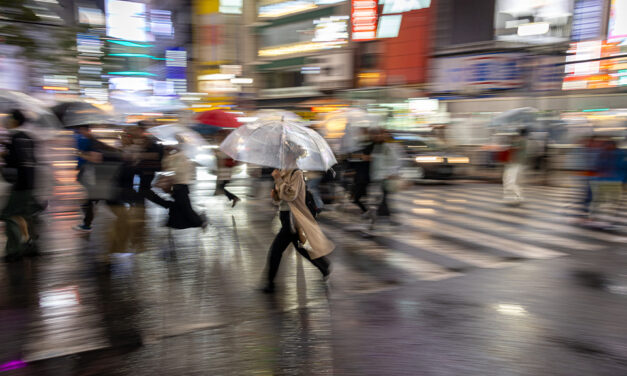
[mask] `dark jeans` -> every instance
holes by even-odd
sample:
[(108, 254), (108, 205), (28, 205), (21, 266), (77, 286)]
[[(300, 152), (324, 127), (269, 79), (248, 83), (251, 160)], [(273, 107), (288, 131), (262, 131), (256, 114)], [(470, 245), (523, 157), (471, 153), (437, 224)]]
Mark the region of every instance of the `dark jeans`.
[(290, 211), (280, 211), (281, 229), (275, 238), (270, 248), (268, 255), (267, 276), (269, 285), (272, 285), (278, 271), (283, 252), (286, 250), (290, 243), (292, 243), (297, 251), (321, 271), (323, 275), (327, 275), (329, 271), (330, 262), (324, 257), (317, 258), (312, 260), (306, 249), (303, 248), (298, 245), (298, 236), (296, 233), (292, 233), (291, 226)]
[(230, 202), (236, 199), (239, 199), (236, 195), (230, 192), (226, 189), (226, 185), (231, 181), (227, 180), (222, 180), (217, 183), (217, 192), (223, 192)]
[(94, 214), (95, 206), (98, 202), (100, 200), (94, 200), (88, 199), (82, 203), (81, 206), (82, 211), (84, 215), (83, 224), (83, 226), (87, 227), (91, 227), (94, 218)]
[(36, 202), (32, 190), (11, 190), (5, 207), (0, 215), (0, 218), (6, 222), (5, 227), (5, 232), (7, 241), (5, 251), (7, 256), (25, 255), (36, 250), (28, 245), (30, 244), (24, 242), (21, 229), (17, 219), (19, 217), (23, 218), (26, 224), (29, 234), (30, 240), (35, 241), (38, 237), (38, 230), (39, 224), (38, 215), (44, 208)]
[(357, 205), (361, 210), (364, 213), (368, 211), (367, 207), (364, 204), (361, 200), (363, 197), (367, 196), (367, 191), (369, 182), (365, 179), (355, 179), (353, 190), (353, 203)]
[(140, 177), (139, 194), (140, 197), (137, 203), (141, 205), (144, 204), (143, 200), (146, 199), (156, 204), (165, 208), (168, 208), (171, 202), (162, 198), (152, 190), (152, 182), (155, 176), (155, 173), (150, 171), (141, 171), (139, 174)]
[(172, 195), (174, 202), (170, 209), (170, 211), (167, 226), (176, 229), (183, 229), (197, 227), (202, 227), (203, 223), (203, 220), (200, 215), (196, 213), (192, 207), (189, 195), (189, 189), (187, 185), (181, 184), (174, 184), (172, 191)]
[(380, 216), (386, 216), (386, 217), (391, 215), (388, 203), (388, 195), (389, 193), (386, 187), (385, 181), (381, 182), (382, 195), (381, 200), (377, 209), (377, 215)]

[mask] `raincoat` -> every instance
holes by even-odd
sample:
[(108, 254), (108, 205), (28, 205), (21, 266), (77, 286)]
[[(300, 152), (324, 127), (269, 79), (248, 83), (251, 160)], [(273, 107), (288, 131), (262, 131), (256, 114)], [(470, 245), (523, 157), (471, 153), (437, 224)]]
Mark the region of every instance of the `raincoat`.
[(307, 239), (309, 246), (308, 253), (313, 260), (326, 255), (332, 252), (335, 246), (324, 234), (318, 225), (305, 203), (306, 189), (302, 170), (280, 170), (280, 176), (275, 181), (275, 187), (277, 191), (279, 199), (285, 202), (289, 205), (296, 228), (303, 231)]

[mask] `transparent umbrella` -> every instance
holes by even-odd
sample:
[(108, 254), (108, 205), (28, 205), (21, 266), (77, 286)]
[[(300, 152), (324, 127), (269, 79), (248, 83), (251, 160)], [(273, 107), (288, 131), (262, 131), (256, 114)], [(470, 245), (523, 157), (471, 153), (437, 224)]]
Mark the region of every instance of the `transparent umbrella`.
[(186, 127), (176, 124), (167, 124), (150, 128), (149, 132), (158, 139), (165, 145), (172, 145), (178, 143), (177, 136), (179, 136), (184, 140), (183, 151), (187, 157), (197, 163), (210, 169), (216, 169), (216, 159), (211, 147), (200, 134)]
[(91, 125), (112, 124), (116, 123), (114, 116), (110, 113), (88, 102), (79, 100), (73, 101), (62, 102), (52, 107), (52, 110), (65, 127), (75, 127), (81, 125)]
[[(284, 121), (274, 121), (258, 122), (242, 126), (231, 133), (220, 146), (221, 150), (235, 160), (253, 164), (281, 169), (287, 169), (297, 167), (302, 170), (315, 171), (326, 171), (337, 163), (334, 155), (329, 145), (319, 134), (297, 122), (282, 120)], [(296, 166), (292, 165), (293, 157), (297, 155)]]
[(14, 109), (18, 109), (24, 112), (29, 121), (26, 127), (31, 128), (38, 133), (39, 138), (44, 139), (52, 138), (62, 126), (57, 118), (48, 108), (45, 103), (35, 98), (21, 92), (5, 90), (0, 90), (0, 113), (6, 113)]

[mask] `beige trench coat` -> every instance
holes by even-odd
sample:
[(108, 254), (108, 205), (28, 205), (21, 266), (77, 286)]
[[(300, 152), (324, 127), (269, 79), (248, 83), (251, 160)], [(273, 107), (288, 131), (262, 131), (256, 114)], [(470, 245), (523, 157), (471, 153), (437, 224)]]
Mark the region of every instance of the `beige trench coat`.
[(314, 259), (327, 255), (332, 252), (335, 246), (324, 234), (318, 225), (315, 219), (310, 212), (305, 203), (306, 189), (302, 170), (297, 170), (292, 173), (292, 170), (281, 170), (281, 174), (275, 181), (275, 187), (277, 191), (279, 199), (288, 203), (295, 223), (296, 228), (302, 230), (305, 234), (309, 247), (308, 251), (311, 258)]

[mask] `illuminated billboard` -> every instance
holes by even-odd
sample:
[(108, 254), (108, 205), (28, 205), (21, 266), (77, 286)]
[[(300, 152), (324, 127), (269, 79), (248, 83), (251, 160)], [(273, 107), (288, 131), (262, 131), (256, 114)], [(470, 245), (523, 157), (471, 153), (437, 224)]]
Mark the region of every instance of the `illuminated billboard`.
[(536, 0), (532, 1), (510, 0), (496, 0), (494, 25), (497, 40), (513, 42), (521, 42), (531, 44), (544, 44), (564, 42), (570, 40), (570, 27), (572, 23), (573, 5), (573, 0)]
[(357, 41), (365, 41), (375, 39), (376, 37), (378, 6), (376, 0), (352, 0), (351, 7), (351, 20), (352, 40)]
[(608, 28), (608, 41), (611, 41), (627, 39), (627, 0), (611, 0), (610, 13)]
[(619, 42), (599, 41), (585, 41), (571, 44), (566, 58), (565, 73), (562, 89), (567, 90), (612, 88), (627, 85), (627, 59), (619, 57), (615, 58), (610, 57), (624, 55), (624, 49)]
[(134, 41), (150, 41), (147, 31), (148, 26), (146, 20), (146, 5), (142, 3), (128, 1), (112, 0), (107, 0), (106, 5), (106, 25), (107, 35), (111, 37)]

